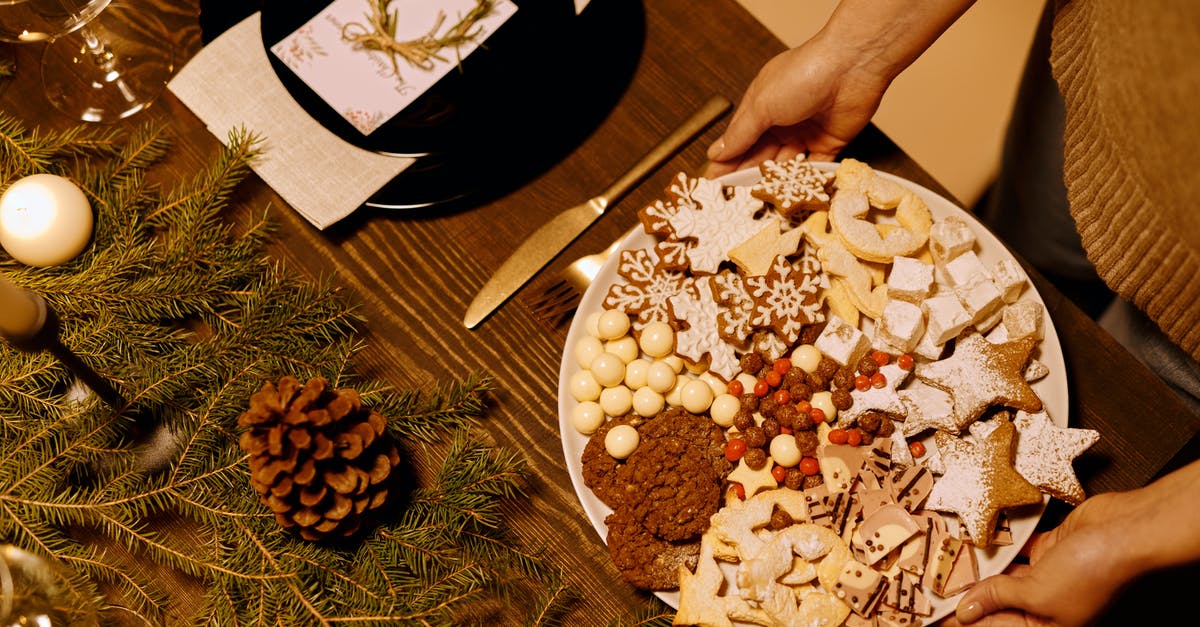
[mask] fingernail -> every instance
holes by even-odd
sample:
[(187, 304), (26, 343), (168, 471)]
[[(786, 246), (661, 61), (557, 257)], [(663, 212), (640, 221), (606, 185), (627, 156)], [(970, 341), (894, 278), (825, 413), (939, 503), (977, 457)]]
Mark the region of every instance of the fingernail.
[(712, 160), (718, 160), (719, 156), (723, 153), (726, 144), (723, 138), (720, 138), (710, 146), (707, 152), (707, 157)]
[(983, 607), (981, 603), (977, 601), (972, 601), (963, 606), (958, 607), (956, 613), (956, 617), (960, 622), (968, 624), (978, 621), (983, 615)]

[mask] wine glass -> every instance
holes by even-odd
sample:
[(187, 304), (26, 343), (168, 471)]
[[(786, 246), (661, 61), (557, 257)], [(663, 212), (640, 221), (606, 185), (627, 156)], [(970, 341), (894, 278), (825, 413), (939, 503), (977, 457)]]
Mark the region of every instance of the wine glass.
[(0, 40), (15, 43), (45, 42), (41, 63), (41, 74), (46, 97), (60, 111), (76, 119), (91, 122), (109, 122), (125, 118), (145, 108), (160, 94), (174, 70), (172, 48), (166, 43), (165, 30), (156, 20), (154, 11), (133, 0), (0, 0)]

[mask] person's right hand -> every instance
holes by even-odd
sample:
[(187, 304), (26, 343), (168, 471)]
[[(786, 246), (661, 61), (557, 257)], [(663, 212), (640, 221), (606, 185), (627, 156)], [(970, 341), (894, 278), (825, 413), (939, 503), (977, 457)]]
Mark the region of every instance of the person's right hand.
[(798, 47), (783, 52), (766, 63), (748, 87), (725, 132), (709, 149), (708, 156), (711, 161), (704, 176), (715, 177), (771, 159), (782, 160), (806, 153), (811, 160), (833, 160), (841, 149), (863, 129), (877, 110), (891, 77), (879, 75), (860, 62), (862, 50), (831, 42), (819, 36)]

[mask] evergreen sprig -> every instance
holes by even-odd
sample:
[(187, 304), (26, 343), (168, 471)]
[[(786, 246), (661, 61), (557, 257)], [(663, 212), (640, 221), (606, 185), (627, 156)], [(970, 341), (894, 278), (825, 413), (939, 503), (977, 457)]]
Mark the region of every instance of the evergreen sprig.
[[(44, 134), (0, 114), (0, 188), (30, 173), (68, 176), (84, 190), (98, 216), (90, 248), (66, 265), (29, 269), (0, 254), (0, 266), (9, 279), (42, 295), (61, 321), (61, 342), (116, 386), (127, 405), (116, 409), (94, 397), (71, 394), (73, 376), (54, 356), (0, 346), (0, 541), (12, 543), (61, 567), (59, 601), (71, 624), (122, 621), (131, 617), (154, 624), (450, 624), (468, 617), (482, 623), (520, 585), (536, 599), (525, 620), (532, 624), (556, 624), (573, 599), (559, 575), (535, 551), (523, 550), (506, 529), (501, 504), (523, 495), (524, 460), (491, 445), (471, 429), (485, 413), (491, 378), (475, 372), (428, 392), (393, 389), (383, 382), (364, 379), (352, 371), (360, 319), (331, 282), (309, 280), (267, 258), (263, 246), (271, 237), (270, 219), (260, 214), (236, 226), (227, 214), (227, 201), (257, 153), (257, 139), (240, 130), (202, 172), (165, 190), (150, 182), (153, 166), (171, 150), (166, 128), (149, 125), (125, 132), (88, 126)], [(354, 386), (367, 404), (389, 417), (389, 431), (407, 448), (445, 447), (444, 462), (432, 485), (414, 486), (394, 514), (357, 542), (313, 544), (280, 527), (249, 485), (245, 455), (238, 446), (236, 419), (258, 387), (283, 375), (327, 377), (335, 386)], [(129, 561), (156, 564), (200, 583), (204, 597), (182, 611), (167, 584)]]

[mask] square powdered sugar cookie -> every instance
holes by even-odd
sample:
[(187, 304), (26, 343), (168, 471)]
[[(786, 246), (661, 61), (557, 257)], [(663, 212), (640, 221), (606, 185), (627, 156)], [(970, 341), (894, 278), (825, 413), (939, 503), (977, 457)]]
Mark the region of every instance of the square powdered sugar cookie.
[[(955, 294), (970, 318), (970, 323), (979, 326), (990, 318), (998, 314), (1000, 310), (1004, 305), (1001, 292), (985, 274), (976, 274), (969, 282), (958, 285), (953, 289)], [(998, 322), (998, 318), (990, 322), (994, 323)]]
[(895, 257), (887, 281), (888, 297), (916, 303), (926, 298), (932, 293), (934, 281), (934, 267), (918, 259), (907, 257)]
[(903, 352), (907, 353), (915, 347), (925, 331), (925, 325), (924, 314), (919, 306), (902, 300), (890, 300), (883, 310), (883, 314), (878, 322), (877, 337), (889, 345), (898, 347)]
[(982, 278), (988, 278), (987, 269), (977, 255), (972, 251), (966, 251), (950, 261), (943, 264), (944, 276), (951, 287), (957, 287), (973, 283)]
[(1044, 338), (1044, 305), (1034, 301), (1019, 301), (1006, 307), (1003, 316), (1003, 323), (1008, 340), (1018, 340), (1031, 336), (1040, 341)]
[(865, 355), (870, 348), (870, 340), (865, 334), (839, 317), (831, 314), (821, 334), (813, 344), (822, 353), (844, 366), (855, 364)]
[(935, 221), (930, 230), (928, 246), (932, 256), (937, 264), (944, 264), (964, 253), (973, 249), (976, 242), (976, 237), (970, 226), (963, 220), (952, 215), (943, 219)]
[(937, 295), (922, 302), (921, 306), (926, 318), (926, 333), (936, 346), (945, 344), (948, 340), (957, 336), (971, 321), (971, 316), (963, 306), (958, 297), (952, 294)]
[(1026, 277), (1018, 262), (1011, 258), (1005, 258), (996, 263), (992, 268), (991, 273), (992, 280), (1001, 292), (1004, 302), (1010, 304), (1018, 300), (1026, 282)]

